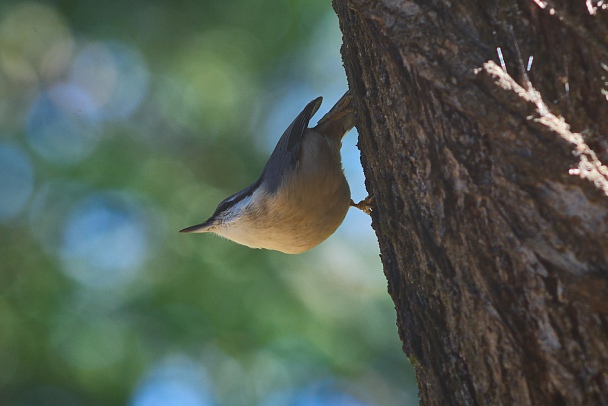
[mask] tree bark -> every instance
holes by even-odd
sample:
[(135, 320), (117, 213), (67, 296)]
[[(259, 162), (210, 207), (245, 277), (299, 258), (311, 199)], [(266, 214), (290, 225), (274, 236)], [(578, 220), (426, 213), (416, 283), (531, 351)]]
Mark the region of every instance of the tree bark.
[(600, 163), (608, 161), (608, 9), (599, 0), (490, 0), (333, 0), (344, 37), (342, 54), (351, 91), (358, 104), (359, 143), (368, 190), (375, 198), (372, 219), (379, 241), (388, 288), (396, 306), (398, 327), (404, 350), (416, 369), (422, 405), (474, 404), (489, 405), (563, 405), (608, 404), (608, 169)]

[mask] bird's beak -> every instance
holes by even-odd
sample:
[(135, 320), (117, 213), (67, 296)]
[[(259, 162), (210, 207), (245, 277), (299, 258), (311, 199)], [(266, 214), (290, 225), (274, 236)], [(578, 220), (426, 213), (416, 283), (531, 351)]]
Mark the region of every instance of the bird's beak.
[(194, 225), (180, 230), (180, 233), (201, 233), (208, 232), (212, 231), (212, 228), (217, 224), (211, 219), (208, 220), (200, 224)]

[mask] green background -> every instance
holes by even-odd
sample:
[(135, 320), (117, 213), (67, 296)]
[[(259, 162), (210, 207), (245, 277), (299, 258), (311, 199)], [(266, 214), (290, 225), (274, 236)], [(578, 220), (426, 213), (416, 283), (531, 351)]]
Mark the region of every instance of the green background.
[[(308, 102), (320, 94), (326, 101), (311, 122), (315, 123), (348, 88), (340, 58), (341, 34), (329, 1), (224, 0), (220, 1), (65, 1), (48, 2), (1, 2), (0, 16), (0, 405), (186, 405), (417, 405), (415, 378), (397, 336), (394, 307), (389, 297), (369, 216), (353, 209), (333, 237), (308, 253), (295, 256), (243, 247), (211, 235), (182, 235), (177, 230), (207, 219), (219, 201), (255, 180), (283, 130)], [(344, 139), (343, 162), (355, 201), (366, 196), (354, 131)]]

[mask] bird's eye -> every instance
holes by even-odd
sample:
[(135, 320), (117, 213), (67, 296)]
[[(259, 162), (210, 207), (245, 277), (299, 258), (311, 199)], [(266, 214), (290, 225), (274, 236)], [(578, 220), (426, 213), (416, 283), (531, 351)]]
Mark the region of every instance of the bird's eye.
[(218, 205), (214, 214), (214, 216), (218, 214), (227, 210), (233, 204), (231, 204), (234, 199), (235, 199), (236, 195), (234, 195), (225, 199), (221, 202)]
[(255, 190), (259, 187), (261, 181), (259, 179), (258, 181), (239, 192), (225, 199), (219, 203), (214, 214), (216, 216), (223, 212), (227, 211), (232, 207), (236, 205), (241, 201), (246, 198), (251, 196)]

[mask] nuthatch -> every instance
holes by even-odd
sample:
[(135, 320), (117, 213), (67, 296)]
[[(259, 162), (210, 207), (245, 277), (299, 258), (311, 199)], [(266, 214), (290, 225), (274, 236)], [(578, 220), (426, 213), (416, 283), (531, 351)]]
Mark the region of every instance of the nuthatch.
[(223, 200), (209, 219), (203, 223), (186, 228), (180, 231), (186, 233), (211, 232), (248, 247), (269, 249), (291, 254), (302, 253), (318, 245), (330, 236), (344, 220), (350, 204), (350, 190), (342, 169), (340, 150), (342, 137), (355, 125), (355, 112), (350, 95), (347, 91), (331, 110), (312, 128), (308, 128), (309, 122), (322, 103), (322, 97), (316, 98), (305, 107), (283, 134), (265, 166), (258, 180), (241, 191)]

